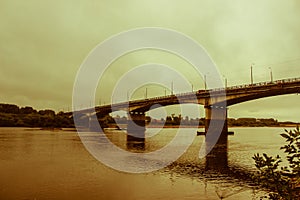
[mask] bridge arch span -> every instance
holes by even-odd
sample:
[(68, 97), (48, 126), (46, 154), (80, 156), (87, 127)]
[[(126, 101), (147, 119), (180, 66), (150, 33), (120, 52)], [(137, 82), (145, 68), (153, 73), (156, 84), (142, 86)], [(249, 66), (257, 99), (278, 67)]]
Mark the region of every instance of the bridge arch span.
[[(295, 94), (300, 93), (300, 88), (292, 88), (290, 89), (284, 89), (272, 90), (264, 92), (256, 93), (252, 93), (247, 95), (243, 95), (235, 97), (230, 97), (226, 100), (227, 102), (227, 107), (241, 103), (254, 100), (270, 97), (285, 95), (291, 94)], [(216, 105), (221, 103), (222, 102), (218, 102)]]

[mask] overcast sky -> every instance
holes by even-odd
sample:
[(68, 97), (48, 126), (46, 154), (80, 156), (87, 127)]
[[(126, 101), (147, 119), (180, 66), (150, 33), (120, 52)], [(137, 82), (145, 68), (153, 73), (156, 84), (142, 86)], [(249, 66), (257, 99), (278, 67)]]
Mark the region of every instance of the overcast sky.
[[(279, 0), (262, 1), (258, 0), (250, 1), (232, 0), (224, 1), (218, 0), (210, 1), (193, 0), (187, 1), (163, 0), (100, 0), (96, 1), (38, 0), (21, 1), (0, 0), (0, 89), (1, 93), (0, 102), (17, 104), (21, 106), (29, 105), (39, 109), (49, 108), (59, 110), (70, 108), (72, 103), (72, 92), (76, 74), (81, 64), (90, 51), (98, 44), (114, 34), (134, 28), (143, 27), (159, 27), (173, 29), (191, 37), (205, 48), (218, 67), (221, 75), (228, 79), (228, 85), (250, 83), (250, 65), (254, 62), (253, 71), (255, 82), (270, 80), (270, 66), (273, 72), (274, 79), (280, 79), (300, 76), (300, 2), (296, 0), (283, 1)], [(114, 62), (99, 86), (104, 88), (101, 93), (96, 101), (109, 102), (110, 90), (105, 88), (112, 88), (121, 76), (132, 67), (145, 63), (152, 62), (167, 64), (181, 70), (183, 74), (189, 78), (195, 89), (203, 89), (203, 80), (196, 79), (181, 59), (165, 52), (153, 51), (142, 51), (126, 55)], [(287, 95), (278, 97), (267, 98), (235, 105), (229, 108), (229, 117), (272, 117), (281, 120), (289, 120), (300, 121), (299, 95)], [(163, 91), (158, 88), (148, 91), (148, 96), (162, 95)]]

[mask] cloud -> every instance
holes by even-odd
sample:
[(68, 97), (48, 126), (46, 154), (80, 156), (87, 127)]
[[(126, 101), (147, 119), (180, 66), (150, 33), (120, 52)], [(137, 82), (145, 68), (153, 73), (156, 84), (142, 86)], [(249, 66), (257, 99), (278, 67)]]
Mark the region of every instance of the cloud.
[[(132, 28), (148, 26), (154, 26), (173, 29), (184, 33), (193, 38), (204, 46), (218, 66), (221, 74), (227, 78), (229, 86), (250, 82), (250, 63), (255, 63), (253, 70), (255, 81), (265, 81), (269, 79), (269, 67), (272, 67), (274, 78), (278, 79), (298, 76), (300, 60), (300, 11), (300, 4), (297, 0), (287, 2), (275, 1), (238, 1), (232, 0), (224, 2), (218, 1), (203, 1), (193, 0), (184, 2), (180, 1), (163, 0), (157, 1), (136, 0), (129, 2), (120, 0), (108, 1), (80, 1), (74, 2), (66, 0), (55, 2), (49, 0), (43, 1), (16, 1), (2, 0), (0, 8), (0, 21), (1, 25), (0, 38), (0, 87), (2, 97), (1, 101), (16, 103), (21, 105), (28, 104), (40, 108), (46, 107), (60, 110), (61, 105), (71, 105), (71, 99), (73, 83), (78, 69), (83, 60), (96, 45), (112, 35)], [(114, 66), (107, 76), (107, 85), (113, 86), (121, 75), (120, 66), (126, 65), (128, 70), (136, 64), (141, 64), (145, 61), (151, 60), (151, 62), (160, 61), (182, 69), (182, 73), (191, 77), (191, 80), (196, 87), (203, 87), (202, 80), (196, 79), (187, 67), (176, 58), (163, 54), (159, 57), (154, 54), (141, 54), (137, 52), (135, 57), (129, 55)], [(257, 104), (251, 104), (251, 108), (245, 104), (241, 104), (238, 110), (231, 109), (232, 115), (239, 116), (243, 114), (251, 115), (252, 111), (258, 110), (255, 115), (264, 115), (268, 111), (278, 112), (278, 118), (290, 119), (296, 119), (297, 101), (292, 97), (288, 97), (284, 100), (291, 106), (284, 109), (278, 109), (282, 103), (278, 97), (274, 97), (272, 103), (259, 100)], [(292, 113), (289, 117), (287, 113)]]

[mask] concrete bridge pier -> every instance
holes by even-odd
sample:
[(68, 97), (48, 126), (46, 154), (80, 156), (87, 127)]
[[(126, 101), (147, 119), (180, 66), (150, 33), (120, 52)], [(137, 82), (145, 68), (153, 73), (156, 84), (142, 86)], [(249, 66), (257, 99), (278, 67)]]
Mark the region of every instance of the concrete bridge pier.
[(145, 112), (133, 112), (133, 111), (128, 113), (128, 117), (127, 132), (127, 148), (132, 150), (144, 150), (145, 148), (145, 133), (146, 127), (145, 129), (146, 121)]
[(90, 132), (98, 132), (99, 130), (99, 124), (102, 130), (102, 132), (104, 128), (108, 127), (106, 119), (109, 114), (107, 113), (89, 113), (84, 115), (80, 116), (82, 117), (78, 116), (77, 121), (77, 122), (80, 126), (84, 127), (84, 130), (88, 130)]
[[(228, 137), (227, 114), (227, 107), (213, 106), (205, 106), (206, 117), (205, 122), (205, 131), (206, 135), (205, 138), (207, 155), (206, 158), (206, 170), (212, 170), (223, 171), (228, 168), (228, 157), (227, 153), (228, 147)], [(216, 144), (212, 144), (217, 140)], [(212, 111), (214, 113), (212, 116)]]
[(107, 119), (110, 117), (108, 112), (101, 112), (100, 114), (100, 112), (96, 114), (98, 122), (103, 132), (103, 129), (108, 127), (108, 123)]

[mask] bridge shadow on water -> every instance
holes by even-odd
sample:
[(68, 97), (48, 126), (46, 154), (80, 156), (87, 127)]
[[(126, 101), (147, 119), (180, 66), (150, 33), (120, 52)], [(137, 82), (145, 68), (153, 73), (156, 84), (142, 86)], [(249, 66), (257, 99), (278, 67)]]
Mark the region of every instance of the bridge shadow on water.
[[(250, 184), (251, 184), (251, 170), (246, 169), (237, 165), (229, 164), (228, 158), (227, 137), (228, 136), (221, 138), (211, 151), (204, 157), (206, 158), (201, 159), (193, 155), (193, 158), (185, 158), (190, 155), (185, 156), (185, 154), (191, 154), (195, 154), (195, 152), (189, 152), (189, 150), (182, 156), (176, 161), (175, 161), (160, 171), (174, 173), (200, 179), (205, 178), (213, 179), (220, 178), (232, 178), (237, 180), (241, 180)], [(145, 131), (141, 130), (138, 133), (139, 137), (135, 137), (132, 133), (128, 133), (126, 137), (126, 147), (128, 151), (137, 152), (149, 152), (146, 144), (147, 140), (141, 136), (145, 134)], [(135, 131), (135, 135), (137, 134)]]
[[(254, 190), (258, 189), (256, 185), (253, 182), (251, 177), (253, 173), (251, 170), (238, 166), (240, 165), (231, 164), (228, 160), (227, 135), (226, 137), (221, 138), (211, 151), (207, 155), (205, 158), (201, 159), (200, 158), (194, 159), (195, 155), (191, 159), (190, 154), (195, 154), (194, 152), (189, 152), (189, 150), (182, 156), (177, 160), (172, 163), (163, 169), (153, 173), (170, 174), (171, 177), (181, 176), (189, 178), (193, 180), (200, 181), (208, 183), (215, 185), (215, 191), (217, 195), (220, 199), (224, 199), (228, 197), (247, 190)], [(147, 147), (145, 138), (141, 138), (132, 136), (132, 134), (127, 134), (127, 140), (126, 142), (127, 150), (135, 152), (147, 152), (146, 146)], [(142, 130), (139, 133), (140, 136), (144, 134)]]
[(260, 191), (258, 186), (254, 184), (252, 177), (253, 172), (240, 166), (235, 164), (231, 164), (228, 159), (227, 145), (218, 144), (205, 158), (192, 161), (186, 160), (180, 160), (176, 161), (164, 169), (162, 173), (167, 172), (174, 176), (181, 176), (190, 178), (197, 181), (203, 182), (206, 184), (210, 184), (215, 186), (215, 192), (219, 199), (225, 199), (242, 192), (250, 190), (255, 197), (259, 190)]
[(127, 150), (132, 151), (139, 151), (137, 152), (145, 151), (145, 149), (146, 151), (145, 138), (141, 138), (130, 135), (127, 135), (127, 140), (126, 144)]

